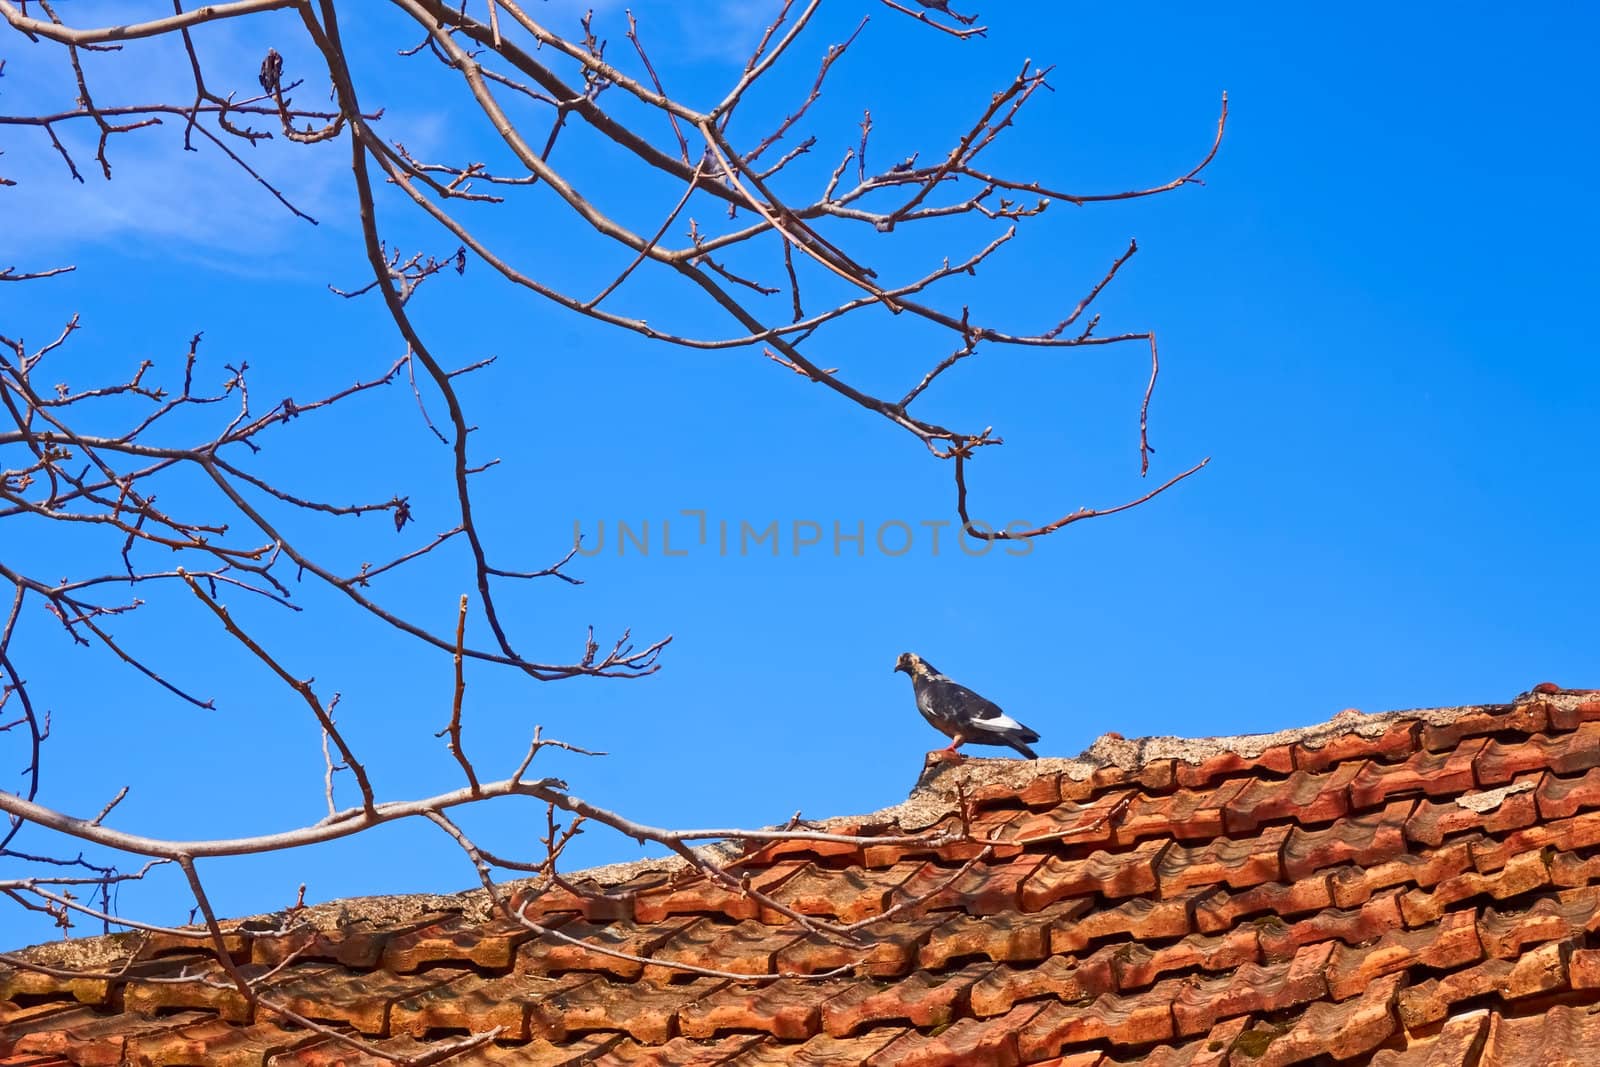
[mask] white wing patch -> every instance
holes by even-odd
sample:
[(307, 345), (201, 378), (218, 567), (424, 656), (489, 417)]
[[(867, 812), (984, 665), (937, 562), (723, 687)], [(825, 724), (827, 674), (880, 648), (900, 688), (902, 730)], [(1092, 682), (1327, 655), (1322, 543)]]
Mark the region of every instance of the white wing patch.
[(985, 718), (973, 720), (973, 724), (981, 728), (997, 732), (1027, 731), (1027, 728), (1007, 715), (1002, 713)]

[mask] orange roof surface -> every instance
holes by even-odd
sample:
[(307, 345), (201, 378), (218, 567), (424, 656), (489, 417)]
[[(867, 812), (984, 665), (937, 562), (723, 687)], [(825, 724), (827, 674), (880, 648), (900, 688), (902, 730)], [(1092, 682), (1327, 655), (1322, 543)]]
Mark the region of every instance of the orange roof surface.
[[(484, 910), (481, 896), (352, 900), (239, 924), (228, 948), (264, 996), (324, 1028), (312, 1031), (244, 999), (213, 958), (189, 939), (129, 934), (25, 952), (55, 973), (0, 967), (0, 1065), (82, 1064), (377, 1064), (441, 1056), (451, 1065), (1020, 1065), (1068, 1067), (1327, 1064), (1600, 1065), (1600, 894), (1600, 694), (1543, 686), (1507, 705), (1335, 717), (1329, 724), (1277, 734), (1196, 742), (1104, 737), (1080, 759), (934, 764), (907, 805), (822, 828), (878, 842), (771, 841), (724, 862), (767, 901), (713, 883), (683, 864), (643, 864), (573, 876), (572, 888), (527, 886), (515, 898), (544, 933)], [(493, 1041), (462, 1049), (462, 1036), (498, 1029)], [(365, 1051), (335, 1039), (327, 1028), (358, 1038)]]

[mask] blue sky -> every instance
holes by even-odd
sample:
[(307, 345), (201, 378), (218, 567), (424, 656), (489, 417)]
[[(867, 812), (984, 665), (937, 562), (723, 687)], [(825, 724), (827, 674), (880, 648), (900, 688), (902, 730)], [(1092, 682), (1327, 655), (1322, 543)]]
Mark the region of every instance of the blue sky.
[[(659, 674), (639, 681), (534, 683), (504, 670), (469, 671), (466, 743), (486, 775), (509, 773), (534, 726), (609, 757), (549, 756), (546, 767), (591, 801), (661, 825), (750, 825), (871, 810), (902, 800), (937, 736), (917, 717), (894, 656), (913, 649), (1040, 731), (1042, 755), (1075, 755), (1100, 733), (1222, 735), (1318, 721), (1338, 712), (1505, 700), (1541, 680), (1600, 686), (1593, 617), (1597, 377), (1586, 319), (1596, 285), (1594, 12), (1577, 4), (1516, 12), (1483, 3), (1319, 10), (1260, 4), (1113, 6), (989, 4), (988, 39), (957, 43), (869, 3), (830, 6), (792, 54), (782, 86), (740, 120), (754, 138), (808, 88), (821, 51), (872, 15), (807, 121), (824, 177), (872, 107), (875, 160), (939, 155), (1027, 56), (1057, 68), (993, 160), (1087, 193), (1168, 181), (1204, 153), (1224, 89), (1233, 108), (1226, 141), (1204, 184), (1148, 201), (1049, 210), (953, 298), (1032, 330), (1059, 319), (1135, 236), (1142, 249), (1098, 304), (1106, 329), (1157, 329), (1164, 368), (1150, 416), (1156, 480), (1211, 455), (1208, 469), (1150, 505), (1036, 541), (1028, 554), (932, 552), (925, 523), (954, 518), (949, 472), (908, 436), (750, 352), (685, 353), (571, 318), (491, 278), (481, 265), (425, 285), (412, 308), (446, 364), (499, 357), (464, 385), (478, 458), (502, 460), (477, 486), (486, 529), (508, 565), (538, 567), (561, 556), (575, 527), (608, 526), (605, 552), (578, 562), (583, 587), (544, 583), (506, 595), (524, 646), (545, 659), (572, 659), (589, 623), (599, 635), (674, 636)], [(36, 132), (1, 127), (0, 266), (78, 265), (73, 276), (0, 290), (0, 333), (43, 339), (77, 311), (86, 325), (61, 362), (75, 385), (149, 357), (170, 374), (196, 329), (210, 364), (248, 359), (261, 397), (307, 397), (388, 365), (402, 349), (380, 306), (327, 293), (366, 280), (358, 233), (347, 220), (346, 146), (265, 146), (251, 158), (323, 222), (306, 226), (210, 154), (184, 155), (173, 125), (112, 141), (114, 180), (67, 184), (59, 160)], [(127, 783), (116, 826), (161, 837), (239, 836), (313, 822), (323, 808), (318, 730), (294, 695), (235, 654), (195, 606), (168, 592), (116, 630), (218, 705), (196, 711), (35, 619), (17, 641), (37, 701), (54, 711), (42, 801), (87, 816)], [(1005, 436), (970, 468), (977, 515), (1032, 523), (1137, 495), (1137, 413), (1148, 364), (1138, 347), (981, 352), (932, 388), (925, 415)], [(365, 625), (308, 587), (306, 616), (230, 604), (322, 690), (342, 692), (341, 721), (387, 799), (454, 789), (460, 774), (433, 733), (449, 715), (449, 660)], [(258, 459), (259, 468), (339, 499), (411, 492), (419, 522), (398, 538), (380, 526), (301, 524), (298, 533), (339, 561), (395, 555), (451, 524), (446, 455), (398, 386), (328, 423), (301, 419)], [(307, 881), (309, 898), (467, 888), (473, 870), (436, 829), (417, 825), (284, 857), (214, 862), (201, 870), (225, 914), (279, 908)], [(490, 147), (490, 130), (451, 92), (422, 91), (392, 50), (415, 42), (375, 14), (347, 23), (367, 104), (388, 108), (382, 129), (420, 154)], [(720, 98), (760, 30), (744, 3), (690, 17), (681, 4), (638, 3), (633, 9), (669, 89), (698, 104)], [(531, 268), (579, 290), (596, 289), (624, 263), (543, 200), (476, 221)], [(879, 314), (811, 350), (820, 363), (875, 388), (904, 390), (949, 346), (899, 319)], [(645, 183), (575, 138), (569, 164), (603, 205), (649, 230), (680, 191)], [(55, 52), (1, 36), (0, 114), (72, 104)], [(964, 224), (853, 244), (904, 277), (982, 246), (996, 228)], [(386, 599), (445, 630), (470, 579), (455, 555), (382, 588)], [(659, 524), (687, 543), (688, 509), (785, 533), (779, 556), (702, 547), (664, 559)], [(40, 529), (7, 529), (0, 553), (51, 575), (111, 569)], [(544, 811), (516, 802), (476, 812), (468, 826), (501, 851), (532, 850)], [(727, 326), (672, 285), (647, 279), (621, 293), (623, 306), (719, 332)], [(267, 19), (257, 37), (216, 34), (213, 47), (240, 90), (291, 27)], [(184, 918), (189, 902), (179, 880), (160, 876), (122, 893), (124, 911), (159, 922)], [(163, 92), (166, 64), (105, 65), (100, 99), (145, 100)], [(387, 230), (405, 247), (449, 253), (456, 243), (389, 200)], [(573, 848), (579, 864), (634, 858), (638, 846), (597, 829)], [(46, 925), (0, 911), (0, 945), (50, 937)], [(616, 553), (617, 521), (652, 526), (651, 554)], [(891, 558), (871, 543), (886, 522), (914, 530), (912, 550)], [(868, 531), (864, 554), (832, 552), (833, 523)], [(624, 55), (621, 7), (599, 9), (596, 27)], [(794, 522), (820, 523), (823, 545), (794, 554)], [(85, 24), (106, 6), (73, 2), (65, 11)]]

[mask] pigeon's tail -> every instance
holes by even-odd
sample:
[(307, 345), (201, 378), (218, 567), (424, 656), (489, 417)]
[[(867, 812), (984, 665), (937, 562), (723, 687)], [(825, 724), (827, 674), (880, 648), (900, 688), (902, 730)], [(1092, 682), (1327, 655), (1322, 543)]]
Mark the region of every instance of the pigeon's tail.
[[(1005, 739), (1005, 743), (1020, 753), (1026, 758), (1032, 760), (1038, 759), (1038, 755), (1026, 744), (1022, 741), (1014, 738), (1009, 737)], [(1034, 741), (1038, 741), (1038, 736), (1030, 731), (1028, 740)]]

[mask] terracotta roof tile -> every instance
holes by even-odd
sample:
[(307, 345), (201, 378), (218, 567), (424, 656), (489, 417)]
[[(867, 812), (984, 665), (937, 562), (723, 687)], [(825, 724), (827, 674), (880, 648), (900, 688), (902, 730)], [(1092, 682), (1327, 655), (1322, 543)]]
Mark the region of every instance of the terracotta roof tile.
[(948, 913), (935, 913), (911, 919), (890, 921), (874, 926), (872, 936), (863, 943), (829, 938), (819, 934), (809, 934), (779, 952), (775, 961), (777, 973), (815, 974), (842, 968), (858, 967), (868, 975), (877, 978), (899, 977), (908, 973), (917, 965), (918, 952), (931, 931), (947, 923), (950, 917)]
[(1403, 760), (1415, 753), (1419, 747), (1423, 722), (1416, 720), (1400, 719), (1374, 735), (1354, 731), (1335, 734), (1317, 742), (1302, 742), (1293, 746), (1295, 766), (1301, 770), (1317, 771), (1339, 764), (1372, 761), (1381, 764), (1391, 764)]
[(77, 1010), (71, 1001), (46, 1001), (30, 1004), (20, 1004), (14, 1001), (0, 1000), (0, 1028), (4, 1028), (5, 1032), (18, 1033), (24, 1032), (23, 1028), (31, 1025), (35, 1027), (54, 1025), (49, 1018)]
[(1251, 756), (1232, 751), (1222, 751), (1194, 763), (1184, 762), (1176, 764), (1175, 783), (1184, 788), (1204, 787), (1225, 778), (1253, 778), (1263, 776), (1288, 775), (1295, 767), (1293, 746), (1285, 744), (1268, 748), (1256, 755)]
[(1150, 1050), (1136, 1061), (1143, 1067), (1223, 1067), (1230, 1062), (1230, 1057), (1239, 1038), (1250, 1027), (1252, 1020), (1246, 1015), (1218, 1023), (1208, 1034), (1185, 1042), (1179, 1045), (1159, 1046)]
[(1283, 871), (1286, 881), (1302, 880), (1316, 872), (1352, 863), (1366, 869), (1404, 856), (1407, 849), (1403, 828), (1414, 807), (1414, 802), (1402, 800), (1384, 804), (1381, 809), (1352, 815), (1326, 827), (1308, 830), (1298, 826), (1292, 828), (1283, 847)]
[[(745, 850), (731, 865), (742, 885), (719, 884), (676, 862), (570, 875), (564, 884), (519, 886), (513, 899), (539, 928), (437, 897), (387, 911), (348, 901), (297, 914), (286, 932), (270, 917), (233, 926), (225, 949), (267, 999), (254, 1005), (232, 986), (204, 938), (127, 936), (99, 943), (110, 965), (75, 975), (50, 945), (27, 951), (53, 972), (0, 967), (0, 1067), (144, 1064), (377, 1064), (449, 1051), (450, 1064), (763, 1066), (996, 1065), (1199, 1067), (1351, 1063), (1527, 1066), (1600, 1063), (1600, 698), (1545, 688), (1511, 705), (1367, 716), (1352, 712), (1300, 732), (1208, 742), (1104, 737), (1079, 761), (933, 763), (906, 807), (824, 825), (828, 832), (882, 839), (863, 843), (781, 841)], [(275, 1004), (338, 1031), (309, 1031), (272, 1012)], [(464, 1050), (445, 1044), (492, 1032), (493, 1039)]]
[(1032, 1019), (1023, 1034), (1020, 1051), (1028, 1062), (1060, 1054), (1071, 1045), (1110, 1043), (1123, 1046), (1139, 1046), (1169, 1039), (1174, 1033), (1173, 1003), (1164, 989), (1129, 995), (1103, 994), (1086, 1005), (1050, 1002)]
[(1510, 741), (1490, 740), (1476, 759), (1476, 771), (1479, 782), (1485, 787), (1505, 784), (1518, 775), (1535, 770), (1548, 770), (1559, 775), (1572, 775), (1600, 765), (1600, 722), (1584, 722), (1575, 732), (1536, 736)]
[(107, 1015), (84, 1008), (50, 1018), (45, 1025), (26, 1025), (20, 1028), (7, 1027), (0, 1045), (0, 1053), (47, 1059), (52, 1056), (87, 1067), (117, 1067), (123, 1060), (123, 1050), (127, 1043), (146, 1040), (203, 1020), (208, 1017), (200, 1013), (185, 1013), (156, 1017), (124, 1013)]
[(1086, 981), (1076, 959), (1065, 955), (1052, 955), (1036, 965), (1001, 965), (990, 968), (968, 991), (970, 1008), (975, 1016), (985, 1018), (1010, 1011), (1018, 1002), (1048, 995), (1063, 1001), (1081, 1001), (1110, 990), (1114, 983), (1108, 967), (1098, 978)]
[(1357, 995), (1377, 978), (1415, 967), (1436, 971), (1454, 970), (1482, 960), (1485, 956), (1474, 913), (1467, 911), (1450, 914), (1436, 924), (1416, 929), (1392, 929), (1370, 943), (1353, 946), (1340, 945), (1336, 948), (1328, 973), (1330, 995), (1337, 1001)]
[(1591, 698), (1585, 700), (1567, 701), (1548, 708), (1548, 721), (1550, 730), (1565, 731), (1576, 730), (1582, 723), (1600, 721), (1600, 700)]
[[(841, 871), (807, 863), (779, 884), (763, 886), (752, 882), (753, 886), (785, 906), (804, 915), (824, 917), (848, 923), (883, 913), (890, 905), (890, 900), (897, 887), (914, 876), (927, 865), (922, 861), (906, 860), (881, 869), (854, 868)], [(785, 920), (780, 912), (762, 907), (752, 899), (748, 910), (750, 919), (760, 916), (763, 922), (780, 926)]]
[(1250, 779), (1223, 806), (1224, 828), (1229, 833), (1247, 833), (1268, 822), (1291, 819), (1301, 826), (1326, 825), (1350, 811), (1349, 784), (1365, 766), (1364, 762), (1351, 762), (1318, 772), (1299, 770), (1283, 779)]
[(643, 884), (591, 887), (591, 891), (585, 891), (585, 884), (580, 881), (570, 889), (563, 885), (553, 884), (533, 889), (520, 890), (511, 897), (512, 908), (536, 920), (556, 915), (568, 918), (567, 913), (576, 913), (591, 921), (608, 922), (633, 918), (635, 901), (642, 893), (668, 893), (671, 879), (665, 875), (655, 874), (639, 879)]
[(622, 1041), (612, 1045), (597, 1056), (580, 1062), (599, 1067), (623, 1067), (630, 1064), (639, 1067), (714, 1067), (725, 1063), (734, 1056), (760, 1042), (761, 1038), (748, 1035), (737, 1035), (710, 1042), (679, 1038), (660, 1043), (641, 1043), (633, 1041)]
[(1192, 905), (1189, 899), (1156, 900), (1147, 898), (1135, 898), (1114, 906), (1084, 913), (1074, 921), (1060, 925), (1054, 930), (1049, 951), (1054, 954), (1080, 952), (1096, 941), (1110, 939), (1147, 941), (1182, 937), (1192, 930)]
[(1326, 967), (1334, 947), (1330, 941), (1300, 949), (1290, 961), (1267, 965), (1245, 964), (1228, 976), (1182, 982), (1171, 1002), (1178, 1033), (1187, 1036), (1205, 1033), (1219, 1020), (1247, 1014), (1256, 1015), (1265, 1012), (1276, 1012), (1324, 998), (1328, 995)]
[(949, 974), (921, 970), (901, 982), (881, 987), (856, 982), (821, 1005), (821, 1027), (828, 1033), (839, 1037), (850, 1036), (866, 1028), (892, 1022), (907, 1023), (919, 1029), (944, 1028), (963, 1015), (974, 984), (992, 969), (992, 965), (979, 963)]
[(1403, 1024), (1410, 1030), (1424, 1029), (1444, 1019), (1450, 1014), (1453, 1005), (1493, 991), (1509, 978), (1513, 964), (1506, 960), (1489, 960), (1472, 967), (1409, 985), (1399, 992), (1399, 1010)]
[(1373, 1050), (1397, 1032), (1399, 1025), (1395, 1011), (1395, 1002), (1403, 976), (1396, 974), (1375, 982), (1358, 997), (1339, 1003), (1318, 1002), (1313, 1004), (1287, 1029), (1269, 1040), (1257, 1055), (1238, 1056), (1234, 1061), (1268, 1067), (1286, 1067), (1322, 1057), (1345, 1061)]
[(1419, 888), (1407, 891), (1400, 899), (1408, 926), (1417, 926), (1438, 920), (1453, 904), (1484, 895), (1496, 900), (1512, 898), (1551, 884), (1548, 855), (1543, 850), (1535, 852), (1523, 852), (1511, 856), (1505, 866), (1490, 874), (1467, 871), (1443, 881), (1431, 890)]
[(963, 1067), (980, 1064), (990, 1067), (1014, 1067), (1022, 1062), (1017, 1049), (1019, 1034), (1026, 1034), (1034, 1025), (1033, 1018), (1039, 1014), (1039, 1005), (1024, 1003), (1003, 1016), (985, 1020), (963, 1017), (942, 1031), (926, 1033), (912, 1029), (864, 1061), (864, 1067)]
[(1107, 825), (1103, 838), (1125, 847), (1143, 838), (1152, 837), (1182, 841), (1209, 841), (1224, 833), (1223, 810), (1246, 785), (1242, 778), (1224, 781), (1209, 789), (1181, 789), (1174, 793), (1154, 796), (1141, 793), (1110, 794), (1102, 804), (1106, 808), (1126, 803), (1126, 808), (1112, 825)]
[[(218, 1013), (227, 1021), (238, 1023), (249, 1021), (251, 1014), (250, 1005), (215, 961), (207, 960), (200, 964), (185, 961), (181, 973), (193, 974), (204, 980), (196, 983), (178, 983), (140, 978), (129, 981), (120, 989), (124, 1008), (136, 1014), (149, 1015), (189, 1008), (202, 1009)], [(334, 964), (306, 964), (302, 969), (307, 975), (334, 971)], [(247, 978), (257, 978), (268, 972), (268, 968), (256, 965), (241, 969)]]
[[(632, 899), (632, 916), (638, 923), (653, 924), (675, 916), (688, 915), (715, 915), (738, 919), (756, 919), (761, 913), (761, 906), (755, 899), (737, 887), (723, 885), (704, 879), (697, 879), (687, 884), (674, 885), (669, 884), (643, 890)], [(784, 884), (798, 876), (808, 865), (792, 862), (761, 873), (753, 880), (757, 889), (781, 891)]]
[(1412, 885), (1424, 888), (1431, 887), (1472, 869), (1471, 849), (1467, 840), (1448, 842), (1437, 850), (1402, 855), (1391, 861), (1371, 866), (1348, 864), (1328, 872), (1328, 885), (1335, 905), (1344, 908), (1357, 906), (1376, 893), (1388, 888)]
[(1501, 787), (1499, 797), (1488, 793), (1468, 794), (1438, 801), (1420, 800), (1405, 825), (1405, 834), (1411, 842), (1436, 848), (1448, 837), (1473, 830), (1494, 834), (1530, 826), (1542, 818), (1536, 800), (1536, 792), (1547, 775), (1538, 772), (1521, 776), (1507, 787)]
[[(452, 1067), (591, 1067), (616, 1046), (632, 1043), (626, 1038), (614, 1033), (584, 1035), (557, 1045), (538, 1039), (513, 1045), (489, 1043), (450, 1057), (446, 1062)], [(341, 1047), (337, 1041), (329, 1040), (319, 1046), (331, 1056), (337, 1056)], [(269, 1067), (278, 1067), (277, 1061), (272, 1061)]]
[(408, 1037), (396, 1037), (365, 1042), (373, 1051), (354, 1050), (348, 1044), (329, 1038), (324, 1038), (299, 1046), (293, 1050), (275, 1055), (270, 1062), (288, 1067), (389, 1067), (405, 1058), (417, 1058), (427, 1054), (429, 1046)]
[(1600, 857), (1594, 856), (1586, 858), (1570, 853), (1558, 851), (1549, 856), (1552, 884), (1563, 889), (1582, 888), (1600, 882)]
[[(1058, 807), (1040, 812), (1028, 812), (1008, 825), (1002, 840), (1042, 844), (1056, 840), (1069, 840), (1073, 846), (1103, 847), (1109, 844), (1127, 816), (1126, 812), (1130, 803), (1139, 797), (1147, 807), (1171, 801), (1168, 797), (1151, 798), (1129, 790), (1119, 790), (1105, 794), (1085, 803), (1065, 801)], [(1118, 821), (1113, 822), (1113, 816), (1121, 816)]]
[(205, 1064), (215, 1067), (253, 1067), (272, 1057), (281, 1057), (324, 1041), (322, 1035), (303, 1030), (287, 1032), (269, 1023), (231, 1024), (215, 1016), (208, 1016), (197, 1022), (134, 1037), (127, 1043), (127, 1057), (131, 1062), (166, 1065)]
[[(1503, 733), (1527, 735), (1544, 733), (1549, 726), (1550, 706), (1538, 700), (1519, 703), (1508, 709), (1489, 709), (1461, 714), (1444, 723), (1423, 725), (1421, 740), (1422, 747), (1431, 752), (1453, 750), (1466, 738), (1488, 736)], [(1576, 727), (1577, 721), (1561, 728), (1570, 730)]]
[(639, 977), (644, 965), (638, 957), (649, 957), (654, 950), (696, 920), (688, 917), (644, 926), (630, 921), (595, 923), (569, 916), (572, 921), (550, 925), (551, 932), (524, 944), (518, 950), (515, 967), (518, 972), (558, 974), (570, 971), (602, 971), (627, 979)]
[(622, 1031), (639, 1041), (655, 1044), (665, 1042), (676, 1033), (678, 1011), (704, 996), (726, 986), (726, 979), (696, 978), (683, 984), (660, 985), (648, 982), (616, 983), (598, 977), (552, 995), (538, 998), (531, 1005), (530, 1028), (532, 1032), (549, 1040), (560, 1041), (573, 1034), (595, 1031)]
[(1600, 886), (1583, 888), (1561, 898), (1542, 897), (1525, 909), (1501, 911), (1491, 907), (1483, 908), (1477, 926), (1481, 943), (1489, 957), (1515, 958), (1530, 944), (1576, 937), (1592, 929), (1600, 929)]
[(989, 915), (1020, 910), (1020, 886), (1045, 863), (1048, 857), (1038, 854), (1018, 857), (1010, 862), (992, 864), (977, 863), (963, 868), (926, 864), (894, 888), (888, 899), (890, 906), (922, 903), (930, 910), (958, 908), (974, 915)]
[(1370, 1060), (1372, 1067), (1461, 1067), (1478, 1064), (1489, 1021), (1489, 1012), (1478, 1010), (1453, 1017), (1435, 1033), (1416, 1037), (1400, 1049), (1386, 1048), (1378, 1050)]
[(1067, 858), (1058, 854), (1046, 855), (1020, 887), (1019, 902), (1022, 910), (1035, 911), (1063, 898), (1098, 895), (1111, 900), (1154, 893), (1158, 884), (1156, 871), (1162, 855), (1171, 845), (1169, 841), (1150, 839), (1129, 850), (1114, 853), (1099, 849), (1079, 858)]
[[(862, 846), (828, 841), (814, 841), (791, 839), (772, 842), (754, 851), (751, 856), (750, 867), (775, 867), (783, 859), (800, 859), (851, 862), (861, 861)], [(852, 836), (865, 832), (870, 834), (870, 827), (863, 827), (857, 822), (849, 822), (832, 827), (833, 832)], [(869, 861), (864, 865), (873, 866), (879, 865)]]
[(1391, 765), (1367, 762), (1350, 784), (1350, 800), (1353, 808), (1367, 810), (1378, 806), (1392, 797), (1455, 795), (1471, 790), (1479, 782), (1474, 776), (1474, 761), (1486, 743), (1482, 738), (1464, 740), (1456, 748), (1440, 752), (1418, 751), (1403, 763)]
[(1485, 1067), (1535, 1063), (1552, 1067), (1579, 1067), (1600, 1062), (1600, 1016), (1591, 1006), (1585, 1008), (1557, 1005), (1541, 1016), (1518, 1018), (1507, 1017), (1496, 1013), (1487, 1029), (1479, 1062)]
[(689, 924), (651, 951), (651, 959), (665, 966), (646, 965), (642, 977), (664, 983), (670, 981), (676, 972), (671, 965), (680, 963), (703, 967), (706, 961), (715, 960), (717, 969), (738, 974), (759, 975), (773, 973), (776, 956), (805, 936), (803, 930), (790, 926), (769, 926), (751, 919), (736, 923), (706, 916)]
[(1267, 916), (1255, 921), (1262, 958), (1270, 961), (1289, 958), (1306, 945), (1337, 941), (1347, 945), (1357, 945), (1375, 940), (1384, 934), (1399, 929), (1403, 922), (1398, 890), (1391, 890), (1370, 898), (1356, 909), (1326, 909), (1295, 923), (1289, 923), (1276, 916)]
[(1586, 849), (1600, 843), (1600, 812), (1588, 812), (1571, 818), (1555, 820), (1509, 834), (1501, 838), (1476, 837), (1469, 839), (1469, 857), (1475, 869), (1481, 872), (1495, 871), (1507, 865), (1514, 856), (1551, 849), (1568, 852)]
[[(0, 969), (0, 1004), (15, 1001), (24, 1001), (32, 997), (68, 997), (84, 1004), (102, 1004), (111, 998), (114, 983), (102, 977), (82, 976), (63, 978), (21, 969)], [(125, 976), (130, 979), (152, 974), (168, 973), (174, 966), (210, 963), (211, 956), (191, 955), (186, 957), (169, 957), (162, 960), (133, 963), (126, 969)], [(6, 1020), (5, 1014), (0, 1011), (0, 1023)]]
[(385, 947), (391, 940), (450, 918), (449, 913), (433, 913), (419, 919), (391, 926), (381, 926), (369, 919), (361, 918), (327, 929), (300, 929), (281, 936), (256, 937), (251, 946), (251, 960), (257, 964), (277, 965), (291, 958), (306, 961), (332, 961), (349, 968), (369, 970), (380, 966)]
[(1564, 777), (1548, 773), (1540, 776), (1534, 796), (1538, 817), (1543, 820), (1552, 820), (1568, 818), (1584, 810), (1600, 807), (1600, 768), (1592, 768), (1580, 777)]
[(880, 1028), (855, 1038), (840, 1039), (822, 1032), (801, 1043), (785, 1044), (759, 1043), (748, 1048), (727, 1061), (726, 1067), (859, 1067), (880, 1051), (909, 1033), (905, 1028)]
[[(1138, 787), (1142, 791), (1151, 794), (1169, 792), (1178, 785), (1176, 760), (1147, 760), (1132, 767), (1125, 767), (1112, 764), (1095, 766), (1086, 774), (1058, 774), (1054, 776), (1060, 802), (1082, 802), (1116, 788)], [(991, 789), (990, 798), (996, 794)]]
[(388, 1023), (391, 1031), (421, 1038), (433, 1030), (465, 1032), (500, 1027), (506, 1039), (527, 1040), (530, 1036), (530, 1014), (533, 1003), (593, 981), (593, 976), (581, 974), (556, 976), (514, 973), (489, 977), (476, 972), (453, 970), (439, 972), (443, 981), (393, 1002)]
[(786, 1040), (801, 1041), (818, 1032), (824, 1022), (823, 1008), (842, 995), (868, 987), (848, 980), (811, 981), (792, 978), (756, 985), (729, 984), (694, 1001), (678, 1013), (680, 1030), (686, 1037), (709, 1038), (730, 1031), (763, 1031)]
[(464, 961), (480, 967), (495, 970), (509, 970), (519, 945), (535, 936), (534, 932), (523, 924), (507, 917), (480, 924), (469, 923), (461, 915), (454, 915), (440, 922), (417, 928), (389, 939), (384, 945), (381, 967), (400, 973), (414, 972), (430, 964), (442, 961), (457, 962)]
[(1588, 949), (1575, 949), (1569, 959), (1569, 976), (1574, 989), (1589, 989), (1600, 988), (1600, 950)]
[(1073, 1053), (1043, 1061), (1039, 1067), (1105, 1067), (1111, 1062), (1101, 1053), (1097, 1051)]
[(979, 956), (995, 962), (1037, 962), (1052, 953), (1052, 935), (1057, 919), (1064, 925), (1076, 927), (1071, 921), (1081, 910), (1081, 902), (1071, 902), (1065, 906), (1056, 905), (1037, 913), (1016, 913), (979, 917), (957, 914), (929, 932), (919, 951), (919, 963), (922, 968), (942, 969), (954, 961), (962, 961)]
[[(1328, 875), (1314, 875), (1291, 883), (1266, 883), (1241, 892), (1233, 892), (1220, 888), (1193, 898), (1194, 928), (1205, 933), (1217, 933), (1231, 929), (1242, 919), (1258, 915), (1293, 916), (1321, 910), (1335, 904)], [(1367, 899), (1368, 894), (1354, 903)], [(1463, 866), (1466, 852), (1463, 848)]]
[(290, 968), (266, 983), (264, 991), (291, 1010), (315, 1021), (345, 1024), (363, 1034), (381, 1036), (388, 1032), (391, 1007), (397, 1002), (414, 997), (456, 977), (458, 972), (448, 969), (436, 969), (416, 975), (400, 975), (377, 971), (362, 975), (359, 981), (352, 981), (349, 972), (326, 964)]
[(1176, 942), (1152, 947), (1135, 941), (1101, 948), (1085, 964), (1086, 969), (1105, 957), (1117, 990), (1127, 992), (1151, 985), (1161, 978), (1174, 973), (1229, 972), (1246, 963), (1260, 962), (1262, 957), (1262, 934), (1255, 926), (1247, 925), (1214, 935), (1191, 934)]
[(1182, 896), (1195, 887), (1222, 885), (1235, 889), (1242, 889), (1265, 883), (1279, 881), (1283, 875), (1282, 851), (1292, 828), (1277, 825), (1253, 837), (1239, 838), (1219, 837), (1200, 845), (1188, 846), (1175, 844), (1163, 851), (1157, 870), (1158, 896), (1165, 897)]

